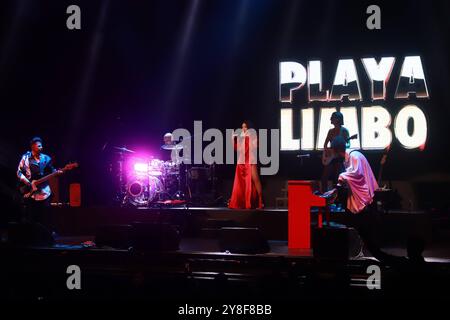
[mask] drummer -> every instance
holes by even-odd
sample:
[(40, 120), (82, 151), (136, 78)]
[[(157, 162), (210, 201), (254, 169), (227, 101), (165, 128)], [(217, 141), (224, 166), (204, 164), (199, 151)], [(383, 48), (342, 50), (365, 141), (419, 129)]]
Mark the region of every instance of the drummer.
[(167, 161), (171, 161), (172, 159), (171, 155), (172, 153), (172, 149), (166, 147), (177, 144), (173, 140), (173, 136), (171, 132), (164, 134), (163, 138), (164, 144), (165, 145), (161, 146), (161, 150), (163, 150), (164, 155), (163, 160)]
[(175, 144), (173, 140), (173, 136), (172, 133), (166, 133), (163, 138), (164, 142), (164, 145), (173, 145)]
[[(163, 138), (164, 142), (164, 143), (161, 147), (161, 149), (166, 151), (166, 156), (162, 157), (167, 161), (171, 161), (177, 163), (175, 164), (180, 164), (184, 159), (183, 146), (181, 143), (177, 143), (177, 141), (173, 140), (173, 136), (172, 133), (166, 133)], [(173, 160), (176, 159), (175, 161)]]

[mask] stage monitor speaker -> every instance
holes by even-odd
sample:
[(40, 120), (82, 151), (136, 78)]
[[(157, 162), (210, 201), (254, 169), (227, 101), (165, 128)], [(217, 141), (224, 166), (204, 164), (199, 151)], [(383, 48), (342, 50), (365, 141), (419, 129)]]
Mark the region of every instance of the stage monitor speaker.
[(347, 228), (344, 226), (342, 227), (333, 227), (313, 228), (313, 235), (312, 240), (313, 254), (314, 258), (320, 259), (339, 260), (348, 260), (349, 254), (349, 233)]
[(349, 246), (349, 253), (348, 251), (349, 258), (355, 258), (361, 256), (359, 255), (363, 255), (364, 243), (357, 230), (351, 227), (348, 228)]
[(129, 249), (132, 245), (132, 225), (103, 225), (98, 227), (96, 231), (95, 240), (96, 246), (101, 247), (106, 246), (119, 249)]
[(7, 243), (11, 245), (20, 246), (49, 246), (54, 244), (54, 239), (51, 232), (45, 227), (41, 224), (37, 223), (33, 223), (9, 223), (8, 227), (7, 236)]
[(262, 253), (266, 253), (270, 251), (269, 245), (267, 241), (258, 228), (227, 227), (220, 228), (219, 245), (221, 251), (228, 251), (232, 253), (244, 253), (251, 254)]
[(162, 223), (148, 223), (136, 222), (132, 224), (133, 228), (133, 247), (138, 250), (145, 251), (174, 251), (179, 249), (180, 239), (179, 231), (173, 225)]

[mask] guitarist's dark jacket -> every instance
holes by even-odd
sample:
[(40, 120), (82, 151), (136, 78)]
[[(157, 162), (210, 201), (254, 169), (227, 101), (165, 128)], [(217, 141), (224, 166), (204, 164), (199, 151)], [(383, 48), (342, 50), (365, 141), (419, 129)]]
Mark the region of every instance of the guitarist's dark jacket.
[[(53, 166), (51, 157), (45, 154), (41, 153), (40, 156), (40, 161), (39, 163), (33, 158), (32, 153), (29, 151), (22, 156), (18, 166), (17, 176), (22, 183), (25, 176), (30, 182), (41, 178), (47, 175), (56, 171), (56, 170)], [(42, 189), (42, 192), (36, 192), (32, 197), (36, 200), (42, 200), (48, 197), (48, 193), (51, 192), (47, 181), (39, 185), (39, 189)]]

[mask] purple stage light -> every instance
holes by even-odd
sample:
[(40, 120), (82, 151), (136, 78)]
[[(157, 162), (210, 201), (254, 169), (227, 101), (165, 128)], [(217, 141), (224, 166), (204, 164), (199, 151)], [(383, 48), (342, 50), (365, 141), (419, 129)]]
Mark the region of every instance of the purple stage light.
[(135, 172), (140, 173), (146, 173), (148, 170), (148, 163), (138, 162), (136, 164), (135, 162), (133, 167)]

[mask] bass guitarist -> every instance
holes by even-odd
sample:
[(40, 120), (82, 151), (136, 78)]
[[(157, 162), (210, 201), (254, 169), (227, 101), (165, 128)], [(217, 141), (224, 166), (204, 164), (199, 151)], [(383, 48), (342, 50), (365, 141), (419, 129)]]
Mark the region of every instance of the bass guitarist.
[[(32, 187), (32, 182), (41, 178), (48, 174), (55, 173), (60, 174), (64, 171), (57, 170), (53, 167), (51, 157), (42, 153), (43, 147), (43, 143), (42, 139), (38, 137), (34, 137), (30, 142), (30, 147), (31, 151), (26, 152), (22, 157), (18, 165), (17, 176), (22, 184), (26, 186)], [(24, 197), (25, 211), (25, 220), (32, 222), (42, 222), (45, 209), (50, 205), (51, 190), (47, 180), (46, 182), (41, 183), (35, 191), (31, 193), (29, 197)]]

